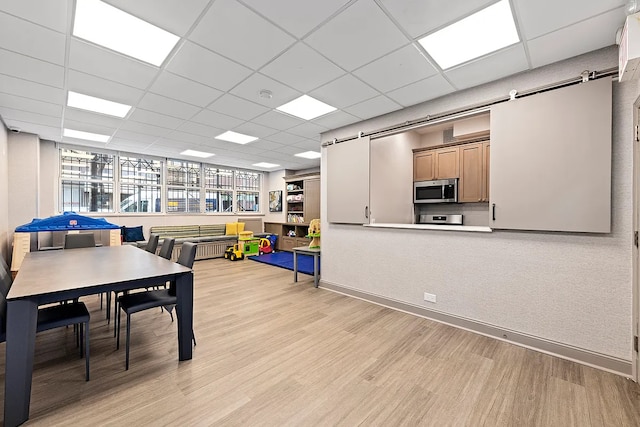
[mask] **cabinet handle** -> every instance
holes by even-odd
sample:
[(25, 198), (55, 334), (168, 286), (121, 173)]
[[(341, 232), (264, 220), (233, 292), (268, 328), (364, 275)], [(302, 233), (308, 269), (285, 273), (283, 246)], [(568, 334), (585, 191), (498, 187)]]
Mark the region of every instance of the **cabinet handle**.
[(365, 218), (369, 219), (367, 218), (369, 218), (369, 213), (368, 206), (365, 206)]
[(496, 214), (495, 216), (496, 209), (496, 205), (494, 202), (492, 205), (492, 220), (495, 221), (496, 219)]

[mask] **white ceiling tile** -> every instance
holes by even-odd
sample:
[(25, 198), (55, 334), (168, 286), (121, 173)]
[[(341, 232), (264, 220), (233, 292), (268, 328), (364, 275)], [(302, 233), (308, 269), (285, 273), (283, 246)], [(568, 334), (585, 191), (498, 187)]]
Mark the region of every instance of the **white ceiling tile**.
[[(302, 93), (270, 78), (259, 73), (255, 73), (235, 87), (229, 92), (247, 100), (255, 102), (270, 108), (274, 108), (284, 104), (302, 95)], [(271, 98), (260, 97), (260, 92), (262, 89), (271, 91)]]
[(312, 1), (288, 0), (270, 0), (266, 2), (263, 0), (243, 0), (243, 2), (255, 10), (291, 33), (300, 38), (316, 27), (332, 15), (350, 1), (348, 0), (334, 0)]
[(301, 148), (296, 145), (291, 145), (289, 146), (284, 146), (280, 148), (275, 149), (274, 152), (279, 153), (285, 154), (291, 156), (301, 152)]
[(610, 12), (565, 28), (527, 42), (532, 65), (534, 68), (558, 61), (562, 59), (575, 56), (604, 47), (611, 45), (615, 35), (611, 33), (611, 29), (623, 22), (624, 18), (623, 7)]
[(281, 82), (285, 82), (293, 88), (302, 92), (307, 92), (320, 86), (344, 74), (344, 71), (323, 57), (312, 49), (302, 43), (298, 43), (282, 55), (269, 64), (264, 67), (261, 72), (272, 78)]
[(192, 142), (179, 140), (164, 138), (158, 138), (153, 144), (154, 148), (156, 146), (166, 147), (185, 148), (191, 147), (199, 145)]
[(150, 84), (158, 69), (155, 67), (105, 49), (96, 46), (80, 40), (72, 38), (70, 45), (69, 64), (70, 68), (117, 82), (126, 85), (144, 89)]
[(258, 139), (260, 140), (254, 142), (255, 145), (259, 147), (263, 150), (274, 150), (280, 148), (284, 146), (284, 144), (280, 144), (275, 142), (269, 141), (265, 139)]
[(189, 39), (220, 54), (255, 70), (259, 68), (295, 42), (295, 39), (274, 25), (235, 0), (216, 0), (191, 34)]
[(53, 87), (7, 75), (0, 74), (0, 92), (24, 97), (34, 99), (38, 99), (46, 102), (62, 104), (64, 103), (66, 98), (65, 93), (62, 89)]
[(219, 113), (228, 115), (245, 120), (250, 120), (270, 110), (268, 108), (263, 106), (229, 94), (225, 94), (210, 105), (208, 109)]
[(360, 121), (360, 118), (357, 117), (343, 111), (338, 110), (331, 113), (325, 115), (314, 120), (314, 122), (329, 129), (334, 129), (350, 124)]
[(29, 98), (2, 93), (0, 93), (0, 106), (5, 106), (14, 109), (36, 113), (60, 118), (62, 114), (62, 108), (59, 104), (55, 104), (36, 100)]
[(136, 108), (130, 115), (129, 118), (130, 120), (156, 126), (170, 129), (174, 129), (180, 125), (184, 120), (170, 116), (146, 110), (140, 108)]
[[(59, 127), (61, 122), (61, 117), (56, 117), (49, 115), (45, 115), (22, 110), (18, 110), (2, 106), (0, 106), (0, 116), (7, 120), (14, 120), (46, 126), (55, 127)], [(22, 129), (28, 132), (27, 128)]]
[(387, 93), (387, 95), (399, 104), (405, 107), (413, 105), (433, 99), (437, 98), (446, 94), (454, 92), (455, 88), (444, 78), (439, 74), (420, 81), (403, 87)]
[(210, 138), (214, 138), (215, 136), (219, 135), (225, 131), (225, 130), (193, 122), (185, 122), (178, 127), (177, 130), (185, 132)]
[(137, 17), (155, 25), (177, 35), (184, 36), (208, 4), (210, 0), (182, 0), (178, 1), (172, 0), (106, 0), (106, 2)]
[(265, 138), (271, 135), (278, 133), (278, 130), (271, 128), (252, 122), (247, 122), (243, 124), (232, 129), (235, 133), (236, 132), (260, 138)]
[(266, 139), (283, 145), (289, 145), (294, 144), (303, 140), (305, 138), (300, 136), (285, 132), (281, 132), (276, 134), (268, 136)]
[(322, 132), (326, 132), (329, 128), (310, 122), (305, 123), (297, 126), (286, 131), (289, 133), (307, 138), (317, 138)]
[(295, 146), (299, 148), (300, 152), (309, 151), (313, 151), (320, 152), (321, 150), (321, 143), (319, 139), (317, 140), (305, 140), (301, 142), (295, 144)]
[(434, 75), (438, 72), (412, 43), (353, 72), (358, 77), (379, 91), (384, 93), (429, 77)]
[(146, 153), (145, 149), (149, 146), (149, 144), (136, 141), (131, 141), (127, 139), (119, 138), (113, 138), (109, 141), (108, 146), (109, 149), (125, 151), (131, 150), (135, 153)]
[(381, 0), (384, 6), (389, 12), (414, 39), (427, 33), (445, 26), (488, 6), (497, 0), (478, 0), (448, 1), (445, 6), (441, 0)]
[(65, 117), (63, 127), (70, 129), (77, 130), (111, 136), (116, 130), (116, 128), (108, 126), (101, 125), (84, 122), (80, 122), (69, 119)]
[(351, 71), (400, 47), (410, 41), (404, 35), (373, 1), (357, 1), (330, 21), (305, 39), (306, 43), (346, 70)]
[(37, 25), (16, 17), (0, 12), (0, 47), (9, 50), (59, 65), (64, 65), (65, 53), (65, 35), (47, 28)]
[(461, 89), (471, 87), (526, 70), (528, 66), (526, 54), (521, 43), (483, 58), (449, 70), (445, 74), (446, 76), (456, 88)]
[(171, 98), (201, 107), (205, 107), (224, 93), (218, 90), (201, 84), (177, 75), (164, 71), (158, 77), (149, 90), (155, 93)]
[(200, 112), (191, 119), (191, 121), (214, 127), (227, 130), (239, 125), (245, 121), (223, 114), (218, 113), (210, 110), (205, 109)]
[(252, 122), (260, 124), (269, 127), (273, 129), (281, 130), (285, 130), (298, 125), (304, 123), (304, 120), (299, 119), (289, 115), (281, 113), (275, 110), (272, 110), (252, 120)]
[(114, 138), (118, 138), (127, 140), (133, 142), (138, 142), (142, 144), (151, 144), (159, 138), (155, 136), (120, 128), (113, 136)]
[(119, 128), (125, 120), (115, 117), (91, 112), (67, 107), (64, 113), (65, 120), (70, 120), (76, 122), (84, 122), (93, 124), (108, 128)]
[(107, 143), (97, 142), (78, 139), (66, 137), (63, 137), (61, 141), (67, 144), (78, 146), (87, 147), (90, 149), (107, 149)]
[[(197, 145), (206, 143), (212, 139), (212, 136), (204, 136), (191, 133), (180, 130), (175, 130), (164, 137), (167, 139), (177, 140), (180, 141), (189, 142)], [(184, 123), (183, 126), (187, 126)]]
[(200, 111), (200, 108), (186, 103), (151, 93), (147, 93), (138, 104), (138, 107), (174, 117), (184, 119), (188, 119)]
[(238, 144), (234, 144), (227, 141), (218, 140), (214, 139), (210, 139), (205, 142), (197, 146), (205, 150), (213, 151), (218, 155), (225, 153), (229, 154), (237, 151)]
[(145, 123), (141, 123), (129, 120), (124, 122), (120, 127), (120, 129), (134, 132), (146, 135), (157, 137), (162, 137), (171, 132), (173, 130), (157, 126), (153, 126)]
[(0, 49), (0, 74), (5, 74), (16, 77), (55, 87), (62, 88), (64, 83), (64, 68), (60, 66), (22, 55), (2, 49)]
[(29, 133), (37, 135), (42, 139), (57, 141), (61, 141), (61, 130), (60, 126), (48, 126), (12, 119), (4, 119), (8, 127), (20, 129), (24, 132), (25, 128), (29, 130), (25, 133)]
[(1, 9), (8, 13), (22, 18), (62, 33), (66, 32), (67, 28), (67, 5), (72, 3), (65, 0), (48, 1), (36, 0), (2, 0)]
[(167, 66), (168, 70), (206, 85), (223, 91), (227, 91), (250, 75), (253, 72), (248, 68), (233, 62), (211, 51), (190, 42), (186, 42)]
[(144, 92), (142, 90), (99, 77), (73, 70), (69, 70), (67, 77), (67, 88), (72, 91), (133, 106), (140, 100)]
[(347, 112), (363, 119), (367, 119), (391, 112), (399, 109), (402, 107), (384, 96), (379, 96), (344, 109)]
[(381, 94), (349, 73), (339, 78), (311, 92), (310, 95), (315, 98), (337, 108), (343, 108), (363, 101), (374, 97)]
[[(558, 2), (554, 0), (539, 0), (535, 1), (521, 0), (514, 0), (517, 15), (521, 25), (523, 37), (528, 40), (579, 22), (596, 15), (618, 8), (625, 5), (626, 1), (622, 0), (562, 0), (562, 7), (558, 7)], [(612, 44), (616, 32), (610, 34)], [(620, 20), (617, 25), (622, 26), (624, 20)]]

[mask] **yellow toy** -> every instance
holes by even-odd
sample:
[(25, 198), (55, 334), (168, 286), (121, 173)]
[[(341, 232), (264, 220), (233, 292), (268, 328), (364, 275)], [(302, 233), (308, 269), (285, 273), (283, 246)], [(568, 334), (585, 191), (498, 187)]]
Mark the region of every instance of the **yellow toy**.
[(313, 237), (309, 245), (309, 249), (314, 248), (320, 249), (320, 219), (312, 219), (309, 225), (308, 233), (307, 237)]

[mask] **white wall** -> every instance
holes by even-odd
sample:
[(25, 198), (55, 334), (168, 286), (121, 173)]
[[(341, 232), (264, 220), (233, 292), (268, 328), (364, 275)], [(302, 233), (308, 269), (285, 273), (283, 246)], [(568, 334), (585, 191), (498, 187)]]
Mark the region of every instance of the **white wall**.
[[(452, 316), (494, 326), (528, 336), (625, 361), (631, 361), (632, 307), (632, 105), (638, 95), (638, 83), (634, 82), (613, 83), (612, 233), (604, 235), (500, 231), (485, 233), (376, 229), (323, 223), (322, 280), (331, 284), (419, 307), (424, 307)], [(617, 49), (612, 47), (448, 96), (324, 134), (321, 141), (350, 136), (423, 117), (505, 97), (511, 89), (523, 91), (577, 76), (584, 70), (603, 70), (617, 66)], [(424, 291), (437, 294), (437, 304), (422, 301)], [(326, 219), (326, 186), (323, 182), (322, 217)], [(326, 180), (326, 150), (323, 150), (322, 179)]]
[[(265, 215), (263, 219), (264, 222), (286, 222), (285, 201), (286, 187), (284, 179), (286, 172), (285, 170), (279, 170), (268, 173), (265, 173), (265, 182), (263, 195), (264, 202), (262, 208)], [(282, 191), (282, 212), (269, 212), (269, 191)]]
[(0, 257), (3, 257), (7, 263), (9, 259), (9, 251), (8, 234), (9, 230), (8, 219), (9, 214), (8, 209), (8, 167), (9, 163), (8, 158), (8, 137), (7, 130), (3, 122), (0, 120)]

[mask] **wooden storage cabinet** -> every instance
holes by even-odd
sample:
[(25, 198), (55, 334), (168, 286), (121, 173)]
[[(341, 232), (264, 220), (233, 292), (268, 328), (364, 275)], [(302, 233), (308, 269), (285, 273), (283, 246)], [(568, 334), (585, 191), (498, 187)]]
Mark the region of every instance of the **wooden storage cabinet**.
[(442, 148), (423, 151), (414, 152), (414, 181), (425, 181), (438, 179), (459, 178), (459, 148), (455, 146), (453, 147)]
[(301, 175), (284, 177), (286, 184), (286, 194), (285, 203), (288, 223), (297, 223), (308, 224), (311, 220), (320, 216), (320, 177), (316, 174), (311, 175)]
[[(308, 224), (277, 223), (272, 223), (266, 222), (264, 225), (265, 233), (276, 234), (278, 235), (276, 246), (276, 250), (280, 250), (291, 251), (293, 247), (308, 246), (310, 242), (310, 239), (305, 237), (308, 233)], [(291, 232), (295, 233), (295, 236), (289, 236), (290, 231)]]

